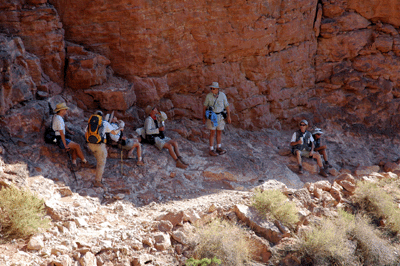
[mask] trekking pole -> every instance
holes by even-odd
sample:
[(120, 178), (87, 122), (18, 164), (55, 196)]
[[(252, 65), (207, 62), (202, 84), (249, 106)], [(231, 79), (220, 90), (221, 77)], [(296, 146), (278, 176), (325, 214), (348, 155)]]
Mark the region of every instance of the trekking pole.
[(77, 182), (77, 180), (74, 169), (73, 168), (72, 160), (71, 155), (69, 151), (67, 151), (68, 157), (69, 158), (70, 170), (71, 171), (76, 182)]
[(121, 148), (121, 176), (123, 176), (123, 151)]

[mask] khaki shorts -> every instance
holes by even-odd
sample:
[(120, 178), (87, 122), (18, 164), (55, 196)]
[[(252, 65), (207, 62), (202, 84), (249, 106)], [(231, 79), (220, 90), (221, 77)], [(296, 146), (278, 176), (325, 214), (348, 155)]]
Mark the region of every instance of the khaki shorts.
[(131, 150), (133, 148), (134, 144), (139, 142), (138, 139), (126, 139), (125, 142), (126, 140), (126, 145), (122, 146), (122, 149), (127, 150)]
[[(303, 157), (310, 158), (310, 151), (309, 151), (304, 150), (300, 151), (300, 156)], [(298, 151), (298, 149), (297, 149), (293, 151), (293, 154), (296, 155), (296, 151)]]
[(217, 117), (218, 126), (214, 127), (214, 123), (209, 119), (207, 119), (206, 124), (207, 129), (212, 130), (224, 130), (225, 125), (225, 121), (222, 115), (223, 114), (218, 114)]
[(165, 137), (162, 139), (158, 137), (156, 137), (155, 140), (155, 146), (160, 150), (162, 150), (165, 144), (171, 140), (170, 138), (166, 137)]

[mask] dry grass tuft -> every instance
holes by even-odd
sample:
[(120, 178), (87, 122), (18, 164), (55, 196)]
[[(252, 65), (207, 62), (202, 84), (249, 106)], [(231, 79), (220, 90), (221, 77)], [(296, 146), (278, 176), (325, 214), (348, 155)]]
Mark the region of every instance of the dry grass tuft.
[(262, 192), (258, 190), (256, 190), (252, 200), (252, 206), (254, 207), (262, 214), (278, 220), (287, 226), (291, 226), (298, 222), (299, 220), (297, 213), (298, 213), (295, 203), (288, 200), (288, 199), (281, 191), (277, 190), (266, 190)]
[(20, 190), (12, 185), (11, 187), (0, 190), (0, 214), (1, 233), (4, 239), (17, 238), (25, 238), (36, 233), (42, 228), (47, 228), (49, 225), (49, 219), (44, 218), (45, 213), (44, 208), (44, 201), (37, 197), (28, 190)]
[(199, 241), (194, 251), (195, 255), (195, 259), (212, 258), (216, 258), (221, 260), (223, 265), (228, 265), (243, 266), (250, 261), (250, 248), (247, 236), (246, 235), (244, 229), (236, 225), (223, 220), (217, 219), (198, 229)]

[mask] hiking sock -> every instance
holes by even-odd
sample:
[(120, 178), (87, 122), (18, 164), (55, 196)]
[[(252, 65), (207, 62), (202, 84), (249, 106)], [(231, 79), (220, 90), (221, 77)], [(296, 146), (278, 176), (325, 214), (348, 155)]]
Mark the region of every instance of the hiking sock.
[(217, 148), (221, 148), (221, 144), (217, 144)]
[(210, 151), (214, 150), (214, 147), (212, 146), (210, 146)]
[(141, 161), (142, 159), (142, 157), (138, 157), (138, 161)]
[(74, 160), (72, 160), (72, 164), (75, 165), (77, 164), (76, 159)]
[(87, 160), (85, 159), (82, 161), (85, 165), (87, 162)]

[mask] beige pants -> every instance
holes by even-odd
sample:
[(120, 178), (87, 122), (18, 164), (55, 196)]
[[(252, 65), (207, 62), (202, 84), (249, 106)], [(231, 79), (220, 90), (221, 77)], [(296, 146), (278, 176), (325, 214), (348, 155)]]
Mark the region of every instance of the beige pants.
[(89, 148), (93, 153), (97, 161), (96, 174), (95, 182), (96, 181), (101, 182), (105, 167), (106, 163), (107, 155), (107, 151), (106, 146), (104, 143), (100, 144), (96, 144), (88, 143), (88, 146)]

